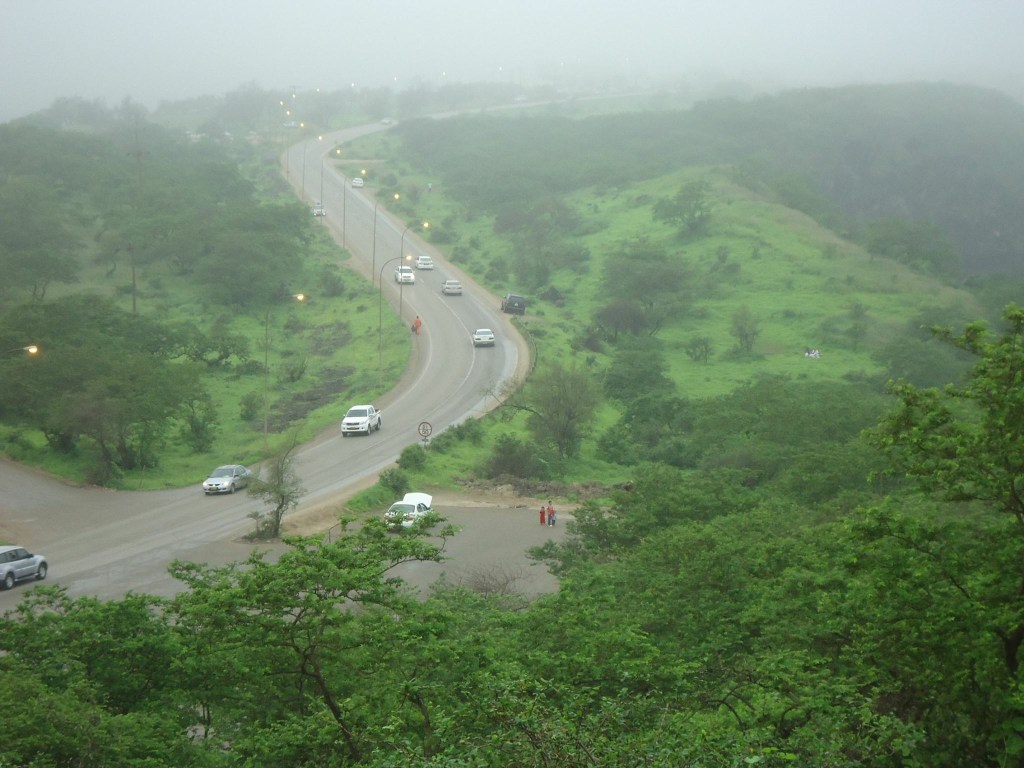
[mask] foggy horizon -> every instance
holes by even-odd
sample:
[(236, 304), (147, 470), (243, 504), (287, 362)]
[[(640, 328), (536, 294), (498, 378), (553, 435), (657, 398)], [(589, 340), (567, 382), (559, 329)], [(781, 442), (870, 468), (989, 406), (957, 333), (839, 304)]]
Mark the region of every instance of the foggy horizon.
[(497, 0), (487, 5), (460, 0), (436, 0), (432, 4), (387, 0), (373, 4), (311, 0), (299, 5), (270, 0), (209, 2), (174, 0), (152, 5), (128, 0), (98, 0), (89, 3), (0, 0), (0, 65), (5, 73), (0, 123), (44, 109), (60, 98), (99, 100), (112, 107), (127, 99), (154, 110), (162, 103), (228, 93), (249, 85), (272, 91), (389, 87), (399, 91), (421, 84), (508, 82), (524, 86), (543, 84), (563, 89), (642, 89), (679, 84), (703, 85), (740, 81), (761, 90), (868, 83), (944, 81), (996, 88), (1016, 98), (1024, 98), (1024, 3), (999, 0), (979, 4), (968, 0), (910, 0), (902, 3), (787, 0), (771, 3), (743, 0), (683, 3), (655, 0), (621, 4), (598, 0), (583, 8), (575, 3)]

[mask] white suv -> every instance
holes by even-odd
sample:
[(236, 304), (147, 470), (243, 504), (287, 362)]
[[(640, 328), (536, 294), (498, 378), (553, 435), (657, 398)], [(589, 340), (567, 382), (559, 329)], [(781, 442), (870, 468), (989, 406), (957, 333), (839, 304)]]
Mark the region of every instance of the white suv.
[(430, 270), (434, 269), (434, 264), (430, 255), (420, 255), (416, 260), (415, 264), (417, 269), (424, 270)]
[(415, 282), (415, 273), (411, 267), (404, 265), (395, 269), (395, 282), (406, 284), (411, 284)]
[(17, 581), (30, 578), (35, 578), (41, 580), (47, 576), (48, 567), (45, 556), (32, 554), (22, 547), (12, 546), (0, 547), (0, 588), (11, 589)]

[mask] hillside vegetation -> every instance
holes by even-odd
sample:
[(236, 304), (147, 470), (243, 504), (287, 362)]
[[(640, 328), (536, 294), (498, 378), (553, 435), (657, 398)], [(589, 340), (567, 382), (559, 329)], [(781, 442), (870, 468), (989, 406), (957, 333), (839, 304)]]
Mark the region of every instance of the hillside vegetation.
[[(164, 130), (131, 112), (94, 115), (92, 122), (64, 131), (24, 124), (0, 126), (0, 267), (0, 349), (0, 419), (3, 450), (8, 456), (92, 483), (132, 488), (190, 485), (219, 463), (250, 463), (269, 454), (288, 432), (307, 439), (340, 416), (348, 394), (368, 398), (401, 375), (409, 350), (400, 343), (389, 346), (380, 371), (355, 368), (349, 361), (378, 356), (376, 297), (364, 281), (340, 267), (345, 257), (276, 176), (273, 145), (232, 155), (225, 147)], [(240, 170), (242, 159), (262, 161), (264, 171), (247, 179)], [(38, 355), (13, 354), (30, 343), (39, 346)]]
[(515, 119), (486, 115), (402, 125), (412, 163), (445, 181), (467, 209), (497, 213), (532, 197), (564, 194), (583, 188), (611, 188), (662, 177), (666, 171), (694, 165), (734, 166), (744, 183), (777, 196), (781, 202), (804, 211), (845, 234), (868, 241), (874, 225), (895, 219), (932, 226), (951, 240), (960, 258), (959, 264), (939, 264), (973, 273), (997, 272), (1020, 279), (1024, 228), (1015, 212), (1024, 192), (1024, 106), (996, 92), (939, 83), (800, 90), (752, 100), (701, 102), (688, 111), (630, 113), (577, 120), (559, 115), (560, 108), (552, 105), (550, 114)]
[[(748, 122), (757, 105), (722, 105), (714, 137), (687, 113), (566, 120), (549, 116), (412, 122), (359, 144), (357, 156), (378, 158), (367, 186), (401, 195), (400, 214), (432, 221), (431, 236), (455, 263), (499, 293), (516, 288), (530, 299), (521, 327), (536, 351), (536, 368), (491, 417), (466, 422), (407, 450), (381, 480), (385, 493), (481, 479), (549, 490), (579, 502), (565, 542), (530, 553), (559, 576), (559, 591), (529, 603), (515, 592), (515, 574), (487, 573), (470, 586), (444, 582), (417, 596), (389, 575), (400, 563), (441, 559), (450, 529), (435, 517), (391, 534), (375, 514), (331, 537), (300, 539), (274, 563), (261, 557), (223, 568), (176, 562), (172, 571), (190, 588), (171, 601), (136, 594), (118, 602), (71, 600), (57, 588), (36, 589), (0, 627), (0, 680), (24, 705), (0, 721), (4, 759), (15, 765), (236, 766), (666, 766), (1023, 766), (1022, 698), (1024, 513), (1018, 489), (1024, 479), (1024, 313), (949, 284), (944, 241), (931, 226), (886, 209), (886, 239), (845, 228), (851, 217), (800, 177), (800, 209), (727, 149), (757, 139)], [(16, 322), (62, 302), (47, 291), (4, 316), (4, 332)], [(838, 142), (833, 122), (804, 122), (808, 148)], [(22, 419), (22, 392), (5, 382), (4, 417)], [(26, 359), (4, 365), (2, 382), (22, 380)], [(882, 101), (901, 89), (865, 89), (867, 98)], [(853, 91), (820, 94), (821, 110)], [(779, 104), (799, 95), (764, 104), (763, 128)]]

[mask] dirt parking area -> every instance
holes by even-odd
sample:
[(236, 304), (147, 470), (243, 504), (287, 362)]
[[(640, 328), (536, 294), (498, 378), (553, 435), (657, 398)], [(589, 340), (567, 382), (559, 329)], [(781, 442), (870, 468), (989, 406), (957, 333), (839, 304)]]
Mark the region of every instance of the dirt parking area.
[[(445, 559), (441, 562), (408, 563), (399, 567), (394, 573), (421, 590), (427, 590), (440, 579), (483, 591), (508, 591), (531, 597), (558, 590), (558, 582), (545, 566), (529, 559), (527, 551), (550, 540), (561, 542), (565, 537), (565, 523), (572, 519), (572, 508), (553, 504), (556, 510), (556, 525), (540, 525), (539, 509), (548, 499), (531, 498), (502, 493), (445, 493), (433, 494), (433, 507), (444, 518), (459, 529), (459, 533), (443, 543)], [(322, 509), (294, 515), (285, 520), (285, 534), (307, 535), (337, 529), (337, 511)]]

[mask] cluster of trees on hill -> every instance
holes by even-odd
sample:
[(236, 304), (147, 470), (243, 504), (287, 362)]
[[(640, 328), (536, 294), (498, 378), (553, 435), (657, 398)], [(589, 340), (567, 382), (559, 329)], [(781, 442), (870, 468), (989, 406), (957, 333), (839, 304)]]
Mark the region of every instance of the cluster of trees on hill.
[[(1015, 490), (1021, 480), (1024, 311), (1010, 307), (997, 334), (976, 323), (946, 340), (970, 353), (976, 365), (963, 385), (940, 392), (904, 385), (894, 391), (900, 406), (868, 433), (891, 470), (919, 481), (919, 489), (896, 486), (855, 512), (838, 513), (832, 505), (799, 504), (764, 489), (745, 488), (722, 470), (695, 478), (660, 463), (639, 467), (629, 489), (576, 511), (570, 539), (534, 552), (561, 576), (561, 591), (528, 605), (498, 586), (484, 593), (446, 584), (419, 601), (387, 575), (399, 563), (440, 558), (443, 550), (413, 529), (394, 535), (375, 519), (334, 539), (300, 539), (274, 564), (256, 555), (247, 563), (216, 568), (179, 562), (172, 570), (191, 588), (171, 601), (138, 595), (107, 603), (65, 597), (58, 588), (37, 589), (0, 627), (0, 682), (21, 703), (0, 720), (6, 760), (15, 765), (228, 766), (280, 764), (294, 766), (477, 766), (1022, 765), (1020, 673), (1024, 618), (1019, 596), (1024, 548), (1024, 509)], [(745, 428), (722, 423), (715, 432), (740, 438)]]
[[(868, 245), (883, 245), (881, 255), (905, 257), (914, 264), (925, 254), (930, 270), (1021, 276), (1024, 228), (1016, 214), (1024, 200), (1024, 106), (994, 91), (941, 84), (912, 84), (795, 91), (745, 102), (723, 100), (701, 103), (685, 113), (633, 113), (578, 120), (549, 115), (519, 119), (476, 116), (437, 121), (410, 121), (399, 126), (418, 165), (440, 175), (466, 205), (499, 216), (530, 201), (587, 187), (615, 187), (662, 175), (665, 168), (712, 164), (736, 166), (738, 179), (758, 189), (771, 189), (782, 202), (812, 215), (821, 222)], [(901, 228), (898, 246), (891, 234)]]
[[(140, 119), (134, 110), (102, 114), (76, 131), (57, 130), (24, 123), (0, 126), (0, 270), (0, 346), (7, 351), (33, 342), (45, 352), (30, 361), (7, 353), (0, 362), (0, 417), (6, 424), (43, 432), (51, 449), (67, 455), (81, 449), (94, 456), (87, 479), (104, 485), (124, 472), (157, 467), (167, 440), (176, 440), (196, 454), (211, 450), (220, 417), (213, 407), (205, 375), (230, 365), (256, 375), (263, 367), (252, 359), (249, 339), (231, 330), (229, 317), (242, 312), (262, 317), (280, 304), (308, 258), (310, 235), (307, 211), (295, 204), (267, 204), (223, 151), (208, 144), (191, 145), (185, 138)], [(325, 271), (317, 284), (322, 295), (338, 295), (343, 289), (338, 272)], [(185, 309), (190, 304), (203, 307), (202, 317)]]

